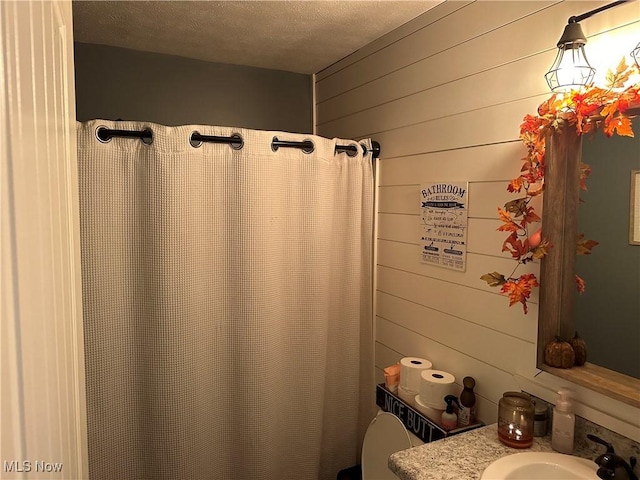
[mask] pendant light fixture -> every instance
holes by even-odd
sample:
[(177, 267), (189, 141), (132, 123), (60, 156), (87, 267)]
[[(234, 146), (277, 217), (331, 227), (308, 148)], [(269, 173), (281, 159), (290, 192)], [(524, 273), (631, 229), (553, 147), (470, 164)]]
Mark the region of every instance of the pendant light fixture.
[(557, 44), (558, 52), (555, 60), (550, 70), (545, 76), (547, 82), (550, 88), (554, 92), (567, 92), (573, 89), (577, 89), (591, 83), (595, 75), (595, 70), (589, 63), (585, 54), (584, 47), (587, 41), (579, 23), (575, 22), (572, 23), (570, 19), (564, 30), (563, 34)]
[(636, 65), (640, 70), (640, 43), (638, 43), (638, 44), (633, 51), (632, 49), (631, 55), (634, 60), (635, 60)]
[(558, 52), (555, 60), (552, 66), (545, 76), (546, 81), (553, 92), (565, 92), (582, 87), (591, 83), (595, 75), (595, 69), (588, 63), (584, 48), (587, 41), (579, 22), (599, 12), (627, 2), (629, 0), (623, 0), (611, 3), (578, 16), (570, 17), (561, 37), (557, 44)]

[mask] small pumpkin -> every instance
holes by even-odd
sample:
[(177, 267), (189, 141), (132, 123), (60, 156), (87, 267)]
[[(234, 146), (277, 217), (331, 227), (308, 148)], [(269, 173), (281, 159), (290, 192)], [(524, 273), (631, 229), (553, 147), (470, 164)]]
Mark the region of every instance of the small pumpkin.
[(544, 355), (544, 362), (551, 366), (558, 368), (569, 368), (574, 365), (575, 357), (575, 353), (570, 343), (563, 340), (557, 335), (554, 340), (552, 340), (545, 346)]
[(576, 331), (573, 338), (569, 340), (569, 342), (574, 350), (575, 356), (574, 365), (581, 366), (585, 364), (587, 359), (587, 353), (586, 342), (580, 337)]

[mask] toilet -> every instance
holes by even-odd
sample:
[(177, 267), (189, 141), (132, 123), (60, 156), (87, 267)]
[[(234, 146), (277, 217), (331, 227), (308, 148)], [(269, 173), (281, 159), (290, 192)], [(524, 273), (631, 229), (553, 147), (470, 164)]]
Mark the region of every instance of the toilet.
[(388, 457), (398, 451), (418, 446), (424, 443), (417, 437), (408, 431), (399, 419), (393, 414), (380, 411), (376, 417), (372, 420), (366, 432), (363, 444), (361, 459), (362, 480), (399, 480), (388, 467)]

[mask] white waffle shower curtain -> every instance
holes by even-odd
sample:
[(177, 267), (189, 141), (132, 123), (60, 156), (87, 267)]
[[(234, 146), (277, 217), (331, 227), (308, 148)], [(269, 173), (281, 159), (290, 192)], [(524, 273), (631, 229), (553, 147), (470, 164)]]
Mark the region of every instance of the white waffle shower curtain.
[[(85, 328), (90, 476), (94, 479), (334, 480), (338, 471), (357, 463), (357, 451), (373, 405), (371, 298), (373, 187), (371, 154), (334, 154), (334, 145), (356, 142), (303, 135), (207, 126), (167, 127), (150, 123), (93, 121), (78, 124), (83, 290)], [(117, 137), (104, 144), (95, 137), (99, 126), (127, 130), (152, 129), (153, 141), (149, 146), (139, 139)], [(228, 136), (238, 132), (245, 142), (239, 151), (226, 144), (205, 143), (195, 148), (188, 141), (193, 130), (205, 135)], [(316, 148), (310, 155), (296, 148), (271, 149), (272, 137), (299, 142), (311, 138)]]

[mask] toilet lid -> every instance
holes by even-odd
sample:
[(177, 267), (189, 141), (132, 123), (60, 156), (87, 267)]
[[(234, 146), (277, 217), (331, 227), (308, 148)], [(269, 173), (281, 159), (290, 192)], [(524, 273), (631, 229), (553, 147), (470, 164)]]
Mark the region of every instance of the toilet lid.
[(398, 451), (413, 447), (412, 446), (408, 432), (400, 420), (395, 415), (385, 412), (377, 415), (370, 424), (367, 430), (363, 444), (362, 456), (361, 460), (362, 466), (362, 476), (363, 480), (398, 480), (388, 467), (388, 459), (390, 455)]

